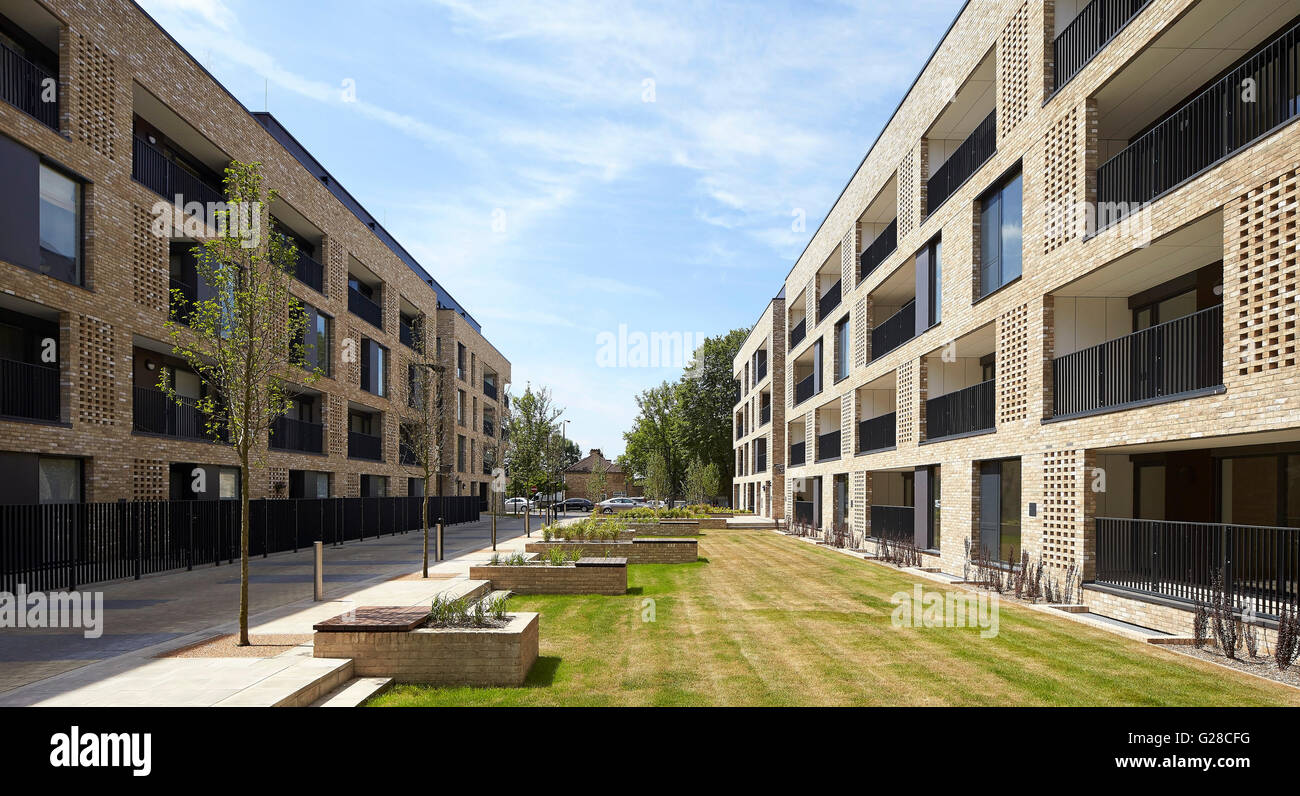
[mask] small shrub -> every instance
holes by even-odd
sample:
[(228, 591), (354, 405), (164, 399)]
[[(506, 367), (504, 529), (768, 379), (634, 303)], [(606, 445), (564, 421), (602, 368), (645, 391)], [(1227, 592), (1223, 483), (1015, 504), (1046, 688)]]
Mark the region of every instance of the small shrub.
[(1203, 649), (1207, 641), (1207, 636), (1209, 620), (1209, 609), (1206, 603), (1202, 600), (1198, 599), (1195, 605), (1195, 610), (1193, 620), (1193, 643), (1196, 649)]
[(554, 531), (551, 526), (543, 526), (542, 532), (543, 542), (550, 542), (554, 535)]
[(1277, 634), (1274, 652), (1275, 663), (1279, 671), (1286, 671), (1293, 663), (1300, 651), (1300, 611), (1296, 605), (1284, 605), (1281, 609), (1279, 614)]
[(1220, 570), (1215, 570), (1212, 574), (1210, 590), (1210, 618), (1215, 637), (1223, 654), (1230, 659), (1235, 659), (1240, 640), (1240, 624), (1235, 617), (1235, 599), (1226, 588)]

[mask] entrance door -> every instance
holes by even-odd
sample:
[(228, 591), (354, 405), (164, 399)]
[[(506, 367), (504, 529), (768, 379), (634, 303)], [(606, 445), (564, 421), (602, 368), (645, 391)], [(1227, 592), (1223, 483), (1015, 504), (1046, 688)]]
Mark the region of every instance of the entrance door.
[(1020, 515), (1020, 460), (1005, 460), (981, 463), (979, 525), (980, 543), (985, 555), (1004, 561), (1019, 554), (1021, 538)]

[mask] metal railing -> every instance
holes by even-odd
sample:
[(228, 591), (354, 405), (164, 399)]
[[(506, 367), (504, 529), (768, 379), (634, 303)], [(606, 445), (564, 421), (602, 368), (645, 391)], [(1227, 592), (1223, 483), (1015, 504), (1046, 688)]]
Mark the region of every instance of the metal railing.
[(493, 421), (484, 418), (483, 423), (483, 433), (490, 437), (494, 435), (495, 428)]
[(767, 468), (767, 461), (766, 450), (757, 452), (756, 457), (756, 463), (754, 471), (756, 473), (766, 472)]
[[(59, 95), (58, 76), (0, 42), (0, 98), (55, 130), (59, 130)], [(54, 84), (53, 101), (45, 101), (47, 80)]]
[(374, 301), (350, 286), (348, 292), (348, 308), (351, 313), (363, 319), (378, 329), (382, 329), (382, 308)]
[(810, 525), (819, 525), (819, 518), (816, 518), (814, 512), (814, 503), (811, 501), (804, 501), (794, 500), (794, 520)]
[(771, 421), (771, 404), (767, 404), (760, 407), (759, 416), (759, 426), (765, 425)]
[(1056, 358), (1053, 362), (1053, 416), (1066, 416), (1172, 397), (1222, 385), (1223, 305), (1215, 306)]
[(871, 354), (873, 360), (878, 359), (915, 337), (915, 314), (916, 306), (914, 298), (884, 321), (872, 329), (872, 343)]
[(897, 222), (895, 218), (881, 233), (861, 254), (859, 259), (860, 269), (860, 279), (864, 279), (880, 265), (897, 247)]
[(324, 265), (303, 251), (299, 249), (294, 274), (296, 279), (319, 293), (324, 294)]
[(837, 280), (833, 286), (823, 295), (818, 299), (818, 322), (825, 320), (828, 314), (841, 304), (841, 286), (842, 280)]
[(382, 460), (383, 437), (362, 432), (348, 431), (348, 458), (378, 461)]
[(791, 330), (789, 335), (790, 339), (788, 347), (792, 349), (796, 346), (806, 337), (806, 318), (800, 320)]
[(914, 539), (914, 507), (908, 506), (880, 505), (871, 505), (870, 510), (871, 525), (869, 535), (874, 538), (892, 541), (905, 541)]
[(766, 360), (762, 360), (756, 364), (753, 380), (755, 385), (762, 381), (766, 377), (768, 370)]
[[(178, 323), (185, 325), (189, 325), (192, 304), (197, 300), (197, 287), (195, 283), (181, 280), (174, 277), (169, 277), (169, 310)], [(179, 291), (183, 295), (179, 296), (170, 291)]]
[(133, 153), (132, 178), (171, 202), (179, 194), (185, 204), (194, 201), (206, 204), (225, 202), (224, 194), (170, 159), (139, 136), (133, 136)]
[[(194, 399), (181, 397), (179, 403), (160, 390), (136, 386), (134, 390), (133, 413), (133, 429), (138, 432), (209, 441), (214, 441), (207, 428), (208, 416), (199, 409)], [(218, 438), (223, 441), (228, 440), (228, 435), (223, 431)]]
[(1300, 596), (1300, 528), (1146, 520), (1100, 517), (1095, 519), (1097, 564), (1095, 582), (1190, 602), (1210, 600), (1212, 578), (1217, 571), (1222, 579), (1225, 593), (1264, 616), (1276, 617), (1282, 605), (1296, 606)]
[(817, 461), (839, 457), (841, 454), (841, 430), (834, 431), (817, 435)]
[(399, 320), (399, 341), (404, 345), (414, 350), (417, 350), (416, 339), (416, 333), (413, 327), (405, 321)]
[(323, 424), (279, 416), (272, 424), (268, 446), (273, 449), (299, 451), (319, 454), (323, 452)]
[(1058, 90), (1094, 58), (1096, 54), (1148, 4), (1151, 0), (1093, 0), (1079, 13), (1053, 42), (1053, 68), (1054, 88)]
[(812, 397), (814, 384), (814, 374), (811, 374), (795, 384), (795, 392), (793, 405), (798, 405)]
[(934, 440), (961, 434), (993, 429), (995, 424), (994, 378), (981, 383), (927, 400), (926, 434), (927, 440)]
[(931, 215), (977, 171), (996, 151), (996, 111), (992, 111), (953, 152), (951, 156), (933, 172), (927, 183), (927, 216)]
[[(1117, 222), (1137, 207), (1153, 200), (1206, 169), (1242, 149), (1280, 125), (1295, 118), (1300, 109), (1300, 74), (1300, 25), (1282, 31), (1260, 47), (1238, 67), (1187, 101), (1097, 169), (1098, 230)], [(1255, 101), (1243, 102), (1240, 95), (1245, 85), (1255, 86)]]
[(860, 421), (858, 425), (858, 443), (857, 452), (863, 452), (896, 447), (896, 432), (897, 416), (896, 411), (886, 414)]
[(493, 383), (486, 380), (483, 383), (483, 392), (485, 396), (496, 401), (498, 395), (497, 386)]
[(790, 466), (804, 465), (805, 461), (805, 442), (794, 443), (789, 446), (788, 459), (787, 464)]
[(60, 421), (60, 372), (57, 366), (23, 362), (0, 358), (0, 415), (55, 422)]
[[(29, 591), (77, 588), (88, 584), (202, 566), (228, 565), (239, 561), (241, 507), (239, 500), (180, 500), (0, 506), (0, 590), (12, 593), (23, 583)], [(250, 556), (302, 550), (319, 540), (333, 545), (422, 529), (422, 497), (356, 497), (308, 499), (259, 499), (250, 501)], [(441, 516), (447, 525), (479, 520), (477, 497), (430, 497), (428, 509), (431, 527)]]

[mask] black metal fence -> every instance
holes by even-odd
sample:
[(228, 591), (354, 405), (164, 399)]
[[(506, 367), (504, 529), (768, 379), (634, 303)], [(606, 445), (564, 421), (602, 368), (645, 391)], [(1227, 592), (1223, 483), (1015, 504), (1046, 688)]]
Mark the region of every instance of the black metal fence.
[(827, 290), (827, 292), (819, 298), (818, 307), (818, 320), (821, 321), (841, 303), (841, 280), (837, 280), (833, 286)]
[(1189, 602), (1210, 599), (1213, 573), (1220, 572), (1226, 592), (1239, 600), (1243, 608), (1252, 607), (1259, 616), (1276, 617), (1282, 604), (1297, 605), (1300, 600), (1300, 529), (1293, 528), (1110, 518), (1096, 518), (1097, 582)]
[(888, 318), (873, 328), (871, 333), (872, 341), (871, 355), (873, 360), (878, 359), (908, 341), (915, 337), (915, 299), (913, 299)]
[(382, 308), (377, 303), (349, 286), (348, 295), (348, 305), (349, 311), (379, 329), (383, 328)]
[(896, 446), (896, 411), (861, 421), (858, 425), (858, 452), (864, 452), (892, 448)]
[(1053, 407), (1054, 416), (1066, 416), (1188, 393), (1222, 385), (1223, 308), (1217, 305), (1201, 311), (1053, 359), (1054, 392)]
[(895, 218), (881, 233), (860, 255), (860, 279), (864, 279), (882, 263), (897, 247), (897, 222)]
[(58, 366), (23, 362), (0, 358), (0, 415), (57, 422), (60, 418), (60, 375)]
[[(1261, 46), (1239, 66), (1174, 111), (1101, 166), (1097, 171), (1098, 230), (1117, 222), (1138, 206), (1154, 199), (1207, 168), (1241, 150), (1276, 127), (1294, 118), (1300, 110), (1297, 94), (1300, 90), (1300, 25), (1284, 31)], [(1242, 101), (1243, 86), (1255, 86), (1255, 101)]]
[[(0, 42), (0, 97), (14, 106), (55, 130), (59, 129), (58, 76), (40, 65), (26, 58)], [(46, 102), (46, 80), (54, 81), (53, 101)]]
[[(230, 564), (239, 560), (240, 502), (232, 500), (0, 505), (0, 591), (14, 592), (19, 583), (31, 590), (73, 589), (88, 584), (181, 569)], [(250, 556), (298, 550), (320, 540), (331, 545), (422, 529), (421, 497), (310, 498), (250, 500)], [(429, 497), (430, 527), (442, 516), (448, 525), (479, 520), (479, 499), (475, 496)]]
[(139, 136), (133, 136), (133, 153), (132, 178), (169, 200), (180, 194), (185, 202), (197, 201), (205, 204), (226, 202), (223, 193), (179, 166)]
[(790, 466), (804, 465), (805, 461), (805, 442), (799, 442), (790, 445), (787, 464)]
[(870, 536), (874, 538), (895, 541), (910, 540), (914, 538), (914, 508), (909, 506), (879, 505), (871, 505), (870, 510), (870, 517), (871, 521)]
[(1151, 0), (1092, 0), (1053, 41), (1053, 66), (1054, 88), (1058, 89), (1071, 79), (1140, 11), (1148, 4)]
[(952, 156), (936, 169), (927, 182), (927, 215), (932, 214), (986, 162), (996, 151), (996, 112), (992, 111), (953, 152)]
[(995, 409), (994, 378), (981, 383), (928, 400), (926, 421), (927, 441), (995, 428)]

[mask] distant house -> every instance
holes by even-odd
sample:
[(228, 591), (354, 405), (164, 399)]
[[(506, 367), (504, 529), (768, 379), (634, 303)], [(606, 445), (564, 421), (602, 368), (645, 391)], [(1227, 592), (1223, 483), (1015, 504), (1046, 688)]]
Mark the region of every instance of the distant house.
[[(635, 485), (629, 486), (627, 476), (619, 464), (604, 457), (600, 449), (594, 447), (587, 456), (565, 470), (564, 479), (567, 494), (571, 497), (586, 497), (598, 502), (608, 498), (622, 496), (640, 496), (643, 488)], [(594, 495), (590, 493), (591, 488), (590, 484), (595, 466), (598, 462), (603, 464), (605, 471), (605, 486), (602, 494)]]

